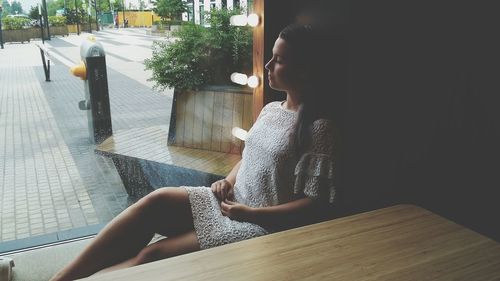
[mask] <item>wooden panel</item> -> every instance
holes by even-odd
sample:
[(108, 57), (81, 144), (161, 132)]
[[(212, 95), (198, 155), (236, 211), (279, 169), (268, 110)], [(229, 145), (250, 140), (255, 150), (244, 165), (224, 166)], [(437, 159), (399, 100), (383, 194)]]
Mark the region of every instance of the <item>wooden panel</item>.
[(261, 237), (176, 257), (127, 269), (91, 277), (85, 280), (103, 281), (108, 280), (287, 280), (321, 280), (358, 281), (379, 280), (393, 281), (410, 280), (472, 280), (476, 281), (497, 280), (500, 275), (500, 244), (461, 226), (418, 207), (407, 205), (399, 205), (387, 208), (268, 235)]
[(193, 147), (193, 139), (194, 121), (195, 99), (195, 93), (191, 92), (185, 92), (186, 96), (185, 119), (184, 135), (184, 139), (183, 146), (188, 147)]
[(231, 150), (231, 143), (232, 137), (231, 133), (233, 121), (233, 112), (234, 94), (230, 93), (223, 93), (224, 100), (223, 105), (223, 111), (222, 130), (221, 149), (220, 151), (229, 153)]
[[(239, 127), (241, 128), (243, 123), (244, 105), (244, 95), (240, 94), (234, 94), (233, 114), (233, 118), (232, 127), (231, 129), (235, 127)], [(231, 146), (230, 153), (239, 154), (241, 149), (242, 141), (232, 135), (231, 131), (230, 130), (229, 135), (229, 136), (232, 142), (231, 141)]]
[(242, 128), (248, 131), (251, 127), (253, 123), (253, 105), (252, 96), (248, 95), (244, 95), (243, 117)]
[(257, 118), (264, 105), (264, 83), (267, 83), (267, 81), (264, 77), (264, 33), (264, 26), (265, 22), (264, 11), (264, 0), (254, 0), (253, 5), (254, 13), (260, 16), (260, 24), (253, 29), (253, 75), (259, 76), (260, 82), (259, 86), (254, 89), (253, 96), (253, 120), (254, 122)]
[(177, 131), (173, 135), (177, 135), (175, 145), (186, 147), (211, 150), (237, 154), (241, 153), (243, 142), (232, 136), (231, 130), (236, 126), (241, 127), (247, 131), (252, 122), (252, 96), (240, 89), (227, 88), (222, 90), (217, 89), (213, 90), (208, 89), (206, 90), (191, 92), (184, 91), (176, 97), (176, 126), (172, 129)]
[(180, 92), (177, 94), (176, 109), (176, 124), (175, 131), (176, 129), (175, 136), (175, 144), (179, 145), (183, 145), (184, 143), (185, 121), (185, 110), (187, 98), (187, 94), (184, 92)]
[(210, 150), (211, 146), (213, 126), (213, 122), (214, 100), (214, 91), (206, 91), (206, 93), (204, 96), (203, 120), (202, 144), (202, 148), (205, 149)]
[(219, 93), (215, 93), (214, 96), (214, 105), (212, 131), (212, 140), (211, 149), (215, 151), (220, 151), (221, 147), (222, 132), (223, 116), (223, 106), (224, 98), (223, 94)]
[(205, 91), (201, 91), (194, 94), (195, 98), (194, 114), (193, 133), (193, 147), (196, 148), (202, 148), (202, 130), (203, 126), (204, 104), (204, 96), (206, 93)]
[[(245, 95), (244, 97), (244, 101), (243, 118), (242, 129), (246, 130), (248, 132), (250, 129), (253, 123), (253, 97), (249, 95)], [(245, 146), (245, 142), (241, 142), (240, 154), (242, 153)]]

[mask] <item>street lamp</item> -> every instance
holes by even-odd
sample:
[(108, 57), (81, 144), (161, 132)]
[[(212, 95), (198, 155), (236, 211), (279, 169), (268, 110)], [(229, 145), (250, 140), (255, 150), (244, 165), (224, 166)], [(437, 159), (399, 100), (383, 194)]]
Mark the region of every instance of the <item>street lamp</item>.
[(2, 24), (2, 18), (3, 8), (1, 2), (0, 5), (0, 43), (1, 49), (4, 49), (3, 41)]

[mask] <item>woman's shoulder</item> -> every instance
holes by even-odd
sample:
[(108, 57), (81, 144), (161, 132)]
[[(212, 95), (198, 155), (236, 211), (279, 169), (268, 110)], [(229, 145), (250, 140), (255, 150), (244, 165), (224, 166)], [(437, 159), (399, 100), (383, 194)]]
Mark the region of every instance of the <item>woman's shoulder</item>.
[(264, 106), (263, 110), (266, 109), (264, 110), (280, 109), (281, 107), (281, 105), (282, 101), (272, 101), (274, 102), (270, 102)]
[(263, 107), (259, 115), (259, 117), (264, 116), (264, 115), (273, 113), (275, 114), (280, 112), (281, 110), (281, 101), (275, 101), (267, 104)]

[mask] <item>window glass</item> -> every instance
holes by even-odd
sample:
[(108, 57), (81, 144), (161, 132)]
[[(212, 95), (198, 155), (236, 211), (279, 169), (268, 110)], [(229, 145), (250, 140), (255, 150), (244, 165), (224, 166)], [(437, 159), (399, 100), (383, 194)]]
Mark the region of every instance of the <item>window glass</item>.
[[(143, 11), (128, 10), (116, 5), (100, 14), (91, 9), (91, 13), (74, 14), (74, 3), (67, 1), (66, 22), (58, 23), (50, 16), (51, 23), (42, 44), (40, 26), (19, 26), (19, 33), (30, 32), (30, 40), (8, 37), (6, 31), (15, 27), (2, 24), (4, 47), (0, 54), (0, 254), (29, 247), (95, 234), (107, 223), (145, 194), (161, 186), (168, 186), (209, 184), (198, 180), (205, 178), (212, 180), (225, 175), (241, 154), (244, 144), (230, 133), (235, 126), (248, 130), (252, 123), (252, 92), (250, 88), (232, 83), (229, 78), (232, 72), (252, 73), (251, 32), (245, 26), (231, 38), (250, 39), (244, 44), (233, 44), (249, 48), (238, 50), (235, 57), (232, 47), (224, 46), (226, 60), (210, 61), (204, 51), (213, 53), (218, 50), (186, 50), (176, 58), (186, 63), (180, 68), (161, 69), (166, 63), (146, 67), (146, 60), (154, 60), (153, 48), (170, 46), (178, 39), (172, 31), (184, 25), (162, 23), (160, 16), (152, 13), (146, 5)], [(182, 80), (189, 85), (207, 75), (217, 76), (202, 94), (176, 94), (174, 86), (155, 87), (155, 74), (175, 75), (191, 67), (192, 72)], [(208, 25), (203, 3), (187, 2), (188, 10), (181, 19), (198, 23), (198, 27)], [(174, 172), (189, 170), (198, 172), (187, 178), (171, 178), (165, 171), (165, 165), (176, 168)], [(215, 164), (211, 159), (230, 159)], [(198, 60), (206, 69), (195, 68)], [(199, 37), (194, 36), (188, 40), (195, 42)], [(201, 54), (195, 58), (185, 59), (194, 54)], [(220, 88), (232, 88), (226, 91), (218, 92)], [(168, 153), (183, 150), (174, 156)], [(45, 40), (49, 32), (52, 40)], [(220, 44), (231, 43), (219, 39)], [(223, 7), (227, 7), (227, 1), (222, 2)], [(213, 170), (199, 170), (207, 167)], [(209, 3), (213, 9), (215, 2)], [(98, 32), (96, 22), (100, 23)]]

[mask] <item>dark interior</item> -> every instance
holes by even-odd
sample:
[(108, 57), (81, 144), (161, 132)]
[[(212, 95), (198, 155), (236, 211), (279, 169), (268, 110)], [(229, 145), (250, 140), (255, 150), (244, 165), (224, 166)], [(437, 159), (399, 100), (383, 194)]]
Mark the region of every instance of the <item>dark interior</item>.
[[(342, 102), (343, 156), (339, 163), (339, 187), (342, 197), (342, 212), (354, 213), (400, 203), (416, 204), (494, 239), (500, 242), (500, 228), (498, 224), (500, 206), (496, 191), (500, 188), (500, 109), (500, 70), (498, 32), (500, 21), (493, 3), (449, 1), (360, 1), (331, 0), (298, 1), (273, 0), (265, 2), (265, 59), (269, 60), (274, 42), (280, 29), (294, 21), (319, 21), (329, 26), (330, 33), (325, 35), (334, 39), (339, 28), (346, 31), (348, 41), (345, 98)], [(266, 87), (265, 92), (266, 102), (284, 97)]]

